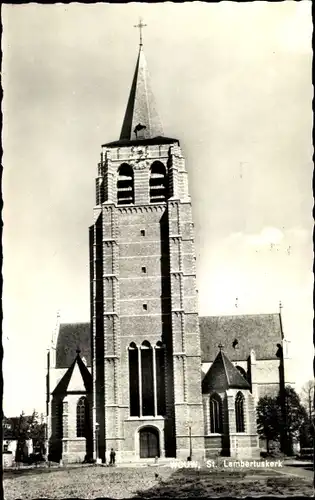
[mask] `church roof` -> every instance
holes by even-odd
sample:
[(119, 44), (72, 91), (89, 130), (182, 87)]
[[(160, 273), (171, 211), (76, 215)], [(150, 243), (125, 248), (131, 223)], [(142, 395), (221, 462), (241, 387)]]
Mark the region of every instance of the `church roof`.
[(219, 342), (224, 346), (224, 350), (227, 356), (233, 361), (246, 360), (250, 354), (251, 349), (255, 350), (256, 359), (265, 360), (276, 359), (277, 345), (283, 338), (280, 315), (278, 314), (259, 314), (255, 315), (214, 316), (199, 317), (201, 347), (202, 353), (202, 362), (213, 362)]
[[(92, 388), (92, 376), (88, 369), (82, 360), (79, 353), (78, 351), (74, 360), (70, 366), (67, 371), (57, 385), (52, 394), (63, 393), (63, 394), (72, 390), (76, 393), (76, 390), (91, 392)], [(74, 378), (74, 374), (76, 375), (75, 380), (73, 385), (71, 380)]]
[(73, 360), (76, 356), (76, 351), (79, 347), (81, 351), (81, 356), (86, 358), (87, 366), (91, 366), (91, 346), (90, 327), (90, 323), (61, 323), (60, 325), (56, 348), (56, 368), (67, 368), (72, 364)]
[(250, 389), (250, 386), (248, 382), (231, 362), (222, 350), (220, 350), (202, 382), (202, 392), (207, 393), (216, 390), (226, 390), (230, 388), (243, 389)]
[[(246, 360), (250, 354), (251, 349), (255, 350), (256, 359), (276, 359), (277, 345), (282, 339), (282, 332), (279, 314), (260, 314), (256, 315), (215, 316), (199, 317), (202, 358), (202, 362), (212, 362), (216, 355), (219, 343), (223, 344), (225, 353), (233, 361)], [(68, 368), (72, 363), (78, 347), (81, 351), (81, 356), (86, 358), (87, 366), (91, 366), (91, 353), (90, 323), (61, 323), (56, 348), (56, 368)], [(233, 343), (236, 338), (238, 344), (233, 348)]]
[(128, 101), (120, 136), (120, 140), (130, 140), (137, 139), (137, 132), (146, 139), (158, 136), (163, 136), (162, 124), (158, 115), (155, 101), (151, 87), (149, 74), (142, 46), (142, 43), (140, 47), (134, 75)]

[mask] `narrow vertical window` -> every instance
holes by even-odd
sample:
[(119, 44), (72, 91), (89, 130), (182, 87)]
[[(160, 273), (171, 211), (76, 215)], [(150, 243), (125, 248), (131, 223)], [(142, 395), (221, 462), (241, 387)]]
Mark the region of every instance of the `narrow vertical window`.
[(89, 409), (88, 402), (86, 397), (81, 397), (78, 402), (77, 405), (77, 437), (86, 437), (88, 436), (89, 424)]
[(134, 204), (134, 179), (133, 170), (131, 166), (127, 164), (123, 164), (118, 168), (117, 189), (117, 204), (119, 205)]
[(150, 203), (157, 203), (166, 201), (167, 197), (167, 179), (165, 167), (161, 162), (157, 161), (152, 164), (150, 171), (149, 190), (150, 188)]
[(145, 417), (145, 415), (154, 415), (154, 394), (153, 371), (153, 350), (149, 342), (144, 341), (141, 346), (141, 382), (142, 388), (142, 413)]
[(156, 361), (156, 386), (157, 396), (156, 394), (157, 400), (157, 415), (165, 415), (165, 362), (164, 364), (165, 356), (165, 351), (164, 347), (161, 342), (158, 342), (155, 349)]
[(136, 344), (132, 342), (129, 347), (129, 390), (130, 412), (130, 416), (135, 416), (140, 417), (139, 392), (139, 359), (138, 361), (139, 352)]
[(218, 394), (215, 393), (210, 396), (210, 427), (211, 433), (222, 433), (223, 431), (222, 399), (221, 398)]
[(236, 428), (236, 432), (245, 432), (244, 415), (244, 395), (240, 392), (238, 392), (236, 396), (235, 403), (235, 408)]

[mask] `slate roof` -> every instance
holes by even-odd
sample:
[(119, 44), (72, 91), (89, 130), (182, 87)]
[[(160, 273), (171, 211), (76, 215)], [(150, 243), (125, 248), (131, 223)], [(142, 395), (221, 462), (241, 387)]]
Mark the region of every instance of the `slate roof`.
[(163, 128), (158, 114), (154, 97), (151, 88), (150, 79), (144, 54), (142, 46), (140, 47), (134, 75), (124, 119), (121, 131), (120, 139), (136, 139), (135, 127), (139, 124), (143, 126), (142, 131), (144, 138), (150, 138), (163, 135)]
[(243, 389), (251, 389), (249, 384), (234, 365), (230, 361), (223, 351), (220, 350), (212, 365), (209, 369), (202, 382), (202, 393), (208, 393), (214, 390), (226, 390), (230, 388)]
[(57, 385), (52, 394), (62, 394), (66, 393), (73, 373), (76, 364), (77, 364), (81, 374), (84, 384), (85, 388), (87, 392), (92, 392), (92, 376), (88, 369), (82, 360), (78, 352), (74, 360), (70, 366), (67, 371)]
[[(231, 361), (247, 360), (251, 349), (254, 349), (257, 359), (263, 360), (278, 359), (276, 353), (278, 349), (277, 344), (281, 343), (282, 337), (280, 314), (259, 314), (257, 315), (213, 316), (199, 318), (202, 356), (202, 362), (213, 362), (216, 356), (219, 342), (224, 346), (224, 351)], [(78, 347), (81, 351), (81, 357), (85, 357), (87, 366), (91, 366), (90, 323), (61, 323), (59, 331), (56, 352), (56, 368), (67, 368), (73, 363)], [(238, 343), (235, 349), (232, 344), (236, 338)]]
[[(202, 353), (202, 362), (212, 362), (215, 358), (218, 348), (220, 342), (224, 347), (224, 351), (230, 360), (235, 361), (246, 360), (250, 354), (251, 349), (255, 350), (256, 359), (264, 360), (277, 359), (276, 354), (278, 349), (277, 344), (280, 343), (283, 337), (281, 323), (281, 319), (279, 314), (259, 314), (255, 315), (214, 316), (204, 317), (199, 317), (201, 347)], [(232, 344), (236, 338), (237, 344), (235, 349)]]
[(56, 348), (56, 368), (68, 368), (72, 364), (74, 359), (76, 356), (76, 350), (80, 349), (81, 353), (81, 357), (85, 357), (88, 366), (91, 366), (91, 351), (90, 328), (90, 323), (61, 323), (60, 325)]

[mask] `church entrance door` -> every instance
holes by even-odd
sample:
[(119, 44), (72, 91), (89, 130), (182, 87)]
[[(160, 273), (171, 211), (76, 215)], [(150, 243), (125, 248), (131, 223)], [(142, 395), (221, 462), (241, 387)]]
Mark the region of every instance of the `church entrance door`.
[(146, 427), (141, 429), (139, 433), (140, 437), (140, 458), (153, 458), (160, 455), (159, 450), (159, 435), (157, 430), (151, 427)]

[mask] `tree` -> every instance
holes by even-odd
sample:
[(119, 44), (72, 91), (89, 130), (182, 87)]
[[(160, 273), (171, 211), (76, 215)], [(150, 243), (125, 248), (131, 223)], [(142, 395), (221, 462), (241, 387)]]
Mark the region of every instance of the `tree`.
[(18, 419), (12, 419), (13, 423), (13, 434), (17, 442), (16, 454), (15, 458), (16, 462), (23, 462), (27, 453), (27, 447), (26, 442), (31, 438), (30, 433), (31, 427), (35, 418), (35, 412), (30, 416), (25, 416), (23, 410)]
[(279, 424), (280, 420), (280, 409), (278, 404), (276, 398), (268, 396), (263, 396), (259, 401), (256, 409), (257, 415), (257, 429), (260, 436), (266, 440), (267, 453), (269, 454), (270, 450), (270, 441), (278, 441), (280, 434), (280, 428)]
[[(298, 395), (293, 388), (289, 386), (285, 388), (284, 396), (282, 399), (280, 393), (275, 397), (265, 396), (260, 399), (257, 406), (257, 429), (260, 436), (266, 439), (267, 443), (267, 451), (269, 454), (269, 445), (271, 440), (279, 441), (284, 429), (286, 430), (286, 441), (285, 452), (290, 455), (293, 453), (293, 440), (298, 437), (303, 430), (303, 426), (308, 422), (308, 416), (306, 411), (302, 404)], [(283, 421), (282, 401), (285, 401), (285, 416), (286, 421)]]
[(301, 390), (301, 401), (303, 405), (306, 409), (308, 413), (309, 421), (311, 422), (314, 417), (314, 395), (315, 385), (314, 380), (309, 380), (309, 381), (305, 383)]
[(35, 450), (37, 449), (40, 454), (45, 455), (45, 449), (46, 427), (43, 416), (39, 419), (37, 412), (34, 410), (31, 416), (26, 416), (22, 410), (20, 417), (12, 419), (13, 427), (13, 434), (17, 442), (16, 455), (15, 460), (18, 462), (22, 462), (25, 460), (27, 452), (27, 441), (32, 440), (34, 449)]
[(46, 436), (46, 425), (44, 422), (44, 418), (42, 413), (40, 419), (36, 413), (30, 429), (30, 436), (33, 441), (33, 446), (34, 452), (36, 452), (40, 454), (41, 455), (45, 455), (46, 447), (45, 448)]
[[(285, 389), (286, 415), (286, 422), (288, 445), (288, 453), (291, 454), (293, 453), (293, 440), (300, 437), (300, 433), (304, 424), (308, 421), (308, 416), (306, 411), (304, 407), (301, 403), (299, 396), (293, 388), (288, 385)], [(277, 397), (277, 403), (280, 404), (280, 394)], [(281, 420), (282, 426), (284, 424)]]

